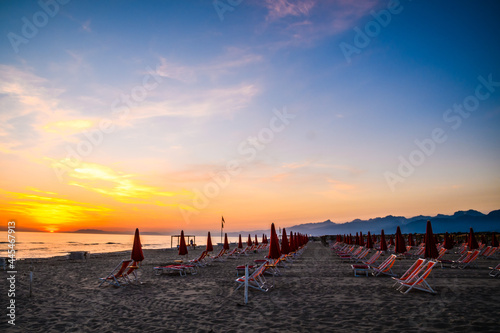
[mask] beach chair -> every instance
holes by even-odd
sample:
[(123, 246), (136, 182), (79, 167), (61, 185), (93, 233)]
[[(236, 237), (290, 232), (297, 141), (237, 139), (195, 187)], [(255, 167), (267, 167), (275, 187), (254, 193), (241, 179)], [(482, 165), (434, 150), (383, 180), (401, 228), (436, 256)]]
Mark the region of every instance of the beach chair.
[(489, 272), (489, 276), (494, 277), (500, 277), (500, 264), (499, 264), (495, 267), (490, 267), (488, 268), (492, 270)]
[(418, 271), (418, 269), (422, 267), (420, 266), (427, 260), (420, 258), (413, 263), (413, 264), (402, 276), (398, 278), (394, 277), (391, 278), (396, 281), (393, 287), (396, 287), (398, 284), (398, 282), (404, 282), (408, 280), (414, 276)]
[(362, 249), (358, 254), (354, 255), (344, 255), (340, 256), (343, 262), (355, 261), (364, 259), (370, 251), (370, 249), (364, 248), (366, 249)]
[(349, 259), (350, 258), (355, 257), (361, 254), (365, 248), (363, 247), (359, 247), (355, 250), (351, 252), (353, 253), (347, 252), (343, 252), (337, 253), (338, 256), (343, 259), (345, 258)]
[(140, 267), (140, 262), (135, 261), (126, 268), (128, 268), (124, 275), (129, 282), (132, 282), (142, 284), (138, 277), (137, 271)]
[(374, 264), (375, 261), (380, 257), (381, 253), (381, 251), (376, 251), (369, 259), (365, 261), (361, 260), (357, 260), (356, 262), (360, 262), (365, 265), (370, 265)]
[(478, 259), (480, 252), (480, 250), (479, 249), (472, 251), (471, 257), (470, 255), (468, 259), (469, 260), (464, 260), (464, 262), (459, 263), (458, 266), (459, 269), (464, 269), (468, 267), (473, 267), (473, 266), (477, 268), (477, 265), (476, 260)]
[(370, 266), (372, 273), (373, 276), (378, 276), (381, 274), (392, 276), (396, 276), (395, 275), (392, 271), (392, 267), (394, 264), (397, 257), (397, 256), (393, 254), (390, 256), (383, 262), (378, 266)]
[(497, 251), (498, 249), (498, 247), (491, 247), (489, 251), (487, 253), (486, 251), (482, 254), (484, 258), (489, 259), (494, 259), (494, 255)]
[(238, 248), (234, 248), (234, 249), (227, 253), (226, 255), (226, 259), (237, 259), (239, 257), (240, 253), (238, 252)]
[(219, 253), (215, 256), (214, 257), (210, 257), (211, 261), (217, 261), (221, 262), (225, 261), (225, 259), (224, 254), (226, 253), (226, 249), (222, 248)]
[(197, 270), (195, 265), (183, 264), (175, 264), (173, 265), (158, 266), (153, 268), (156, 275), (160, 275), (163, 273), (179, 273), (180, 276), (187, 276), (187, 272), (193, 275), (197, 274)]
[(381, 274), (385, 274), (388, 275), (393, 276), (392, 267), (394, 264), (397, 256), (393, 254), (388, 257), (378, 266), (362, 264), (355, 264), (351, 265), (355, 276), (361, 276), (357, 274), (361, 272), (367, 276), (370, 271), (373, 276), (377, 276)]
[[(267, 270), (266, 263), (264, 263), (256, 269), (252, 274), (248, 276), (248, 286), (254, 289), (266, 292), (272, 287), (272, 283), (271, 286), (266, 280), (263, 273)], [(240, 285), (234, 290), (237, 290), (245, 284), (245, 276), (241, 276), (234, 281)]]
[(207, 251), (203, 251), (198, 258), (197, 258), (190, 260), (189, 261), (190, 264), (196, 265), (201, 267), (205, 267), (207, 264), (206, 260), (205, 259), (208, 253)]
[(405, 281), (399, 281), (397, 282), (399, 285), (397, 289), (402, 293), (406, 294), (412, 289), (416, 289), (427, 292), (432, 293), (436, 293), (427, 282), (426, 280), (433, 268), (437, 263), (437, 262), (433, 260), (429, 260), (422, 263), (414, 274)]
[(129, 280), (125, 272), (132, 260), (122, 260), (111, 272), (109, 275), (103, 278), (99, 278), (100, 282), (99, 287), (105, 282), (109, 283), (109, 284), (117, 287), (121, 287), (129, 283)]

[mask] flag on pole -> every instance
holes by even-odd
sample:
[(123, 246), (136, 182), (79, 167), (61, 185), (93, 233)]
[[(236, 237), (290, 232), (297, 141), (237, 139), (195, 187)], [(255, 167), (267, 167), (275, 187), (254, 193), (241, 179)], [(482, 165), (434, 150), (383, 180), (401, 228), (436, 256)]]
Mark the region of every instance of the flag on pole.
[(225, 222), (223, 216), (222, 217), (222, 223), (221, 221), (222, 225), (221, 228), (224, 228), (224, 224)]

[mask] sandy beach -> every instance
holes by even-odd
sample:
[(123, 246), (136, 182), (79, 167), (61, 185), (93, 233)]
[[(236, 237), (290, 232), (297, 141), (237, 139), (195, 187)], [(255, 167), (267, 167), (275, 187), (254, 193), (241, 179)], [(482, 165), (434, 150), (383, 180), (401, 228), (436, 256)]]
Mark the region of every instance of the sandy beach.
[[(15, 326), (7, 324), (7, 273), (2, 271), (1, 295), (3, 312), (0, 330), (11, 332), (183, 332), (331, 332), (341, 330), (351, 332), (494, 332), (499, 328), (497, 315), (500, 311), (500, 279), (488, 277), (488, 267), (497, 264), (496, 260), (479, 259), (478, 268), (461, 270), (448, 268), (435, 268), (428, 279), (430, 285), (437, 291), (437, 296), (416, 290), (404, 295), (395, 290), (389, 277), (354, 277), (349, 264), (343, 262), (327, 247), (318, 242), (310, 242), (302, 255), (287, 268), (282, 269), (282, 276), (268, 277), (275, 287), (266, 293), (251, 289), (248, 305), (244, 305), (243, 289), (237, 290), (235, 267), (264, 257), (265, 251), (200, 268), (198, 274), (184, 277), (177, 275), (155, 275), (152, 268), (179, 258), (175, 250), (144, 250), (145, 260), (139, 272), (143, 284), (116, 288), (106, 284), (100, 287), (98, 278), (105, 276), (123, 259), (127, 259), (127, 253), (114, 253), (92, 256), (86, 262), (72, 261), (61, 258), (41, 259), (33, 263), (34, 280), (32, 297), (28, 297), (29, 261), (17, 262), (16, 289), (16, 309)], [(402, 273), (415, 261), (410, 259), (397, 260), (394, 269), (396, 273)], [(189, 258), (196, 258), (202, 248), (189, 252)], [(447, 258), (458, 258), (457, 254), (446, 254)]]

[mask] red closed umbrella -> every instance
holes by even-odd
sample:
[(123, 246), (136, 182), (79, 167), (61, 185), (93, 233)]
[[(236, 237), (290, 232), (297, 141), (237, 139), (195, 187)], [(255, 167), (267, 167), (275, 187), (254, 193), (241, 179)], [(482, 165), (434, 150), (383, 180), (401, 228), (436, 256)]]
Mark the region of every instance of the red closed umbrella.
[(256, 246), (259, 245), (257, 238), (257, 235), (255, 235), (255, 244)]
[(290, 248), (288, 239), (285, 228), (283, 228), (282, 233), (281, 250), (281, 254), (286, 254), (290, 253)]
[(143, 255), (142, 247), (139, 234), (139, 230), (137, 227), (135, 233), (134, 237), (133, 246), (131, 254), (131, 259), (136, 262), (142, 262), (144, 259), (144, 253)]
[(360, 246), (364, 246), (365, 244), (364, 240), (364, 236), (363, 236), (362, 232), (360, 232), (359, 237), (359, 244)]
[(498, 247), (499, 245), (499, 241), (497, 240), (495, 232), (492, 233), (492, 238), (491, 245), (494, 247)]
[(275, 228), (274, 223), (272, 223), (271, 226), (271, 235), (269, 251), (268, 256), (269, 259), (279, 259), (281, 255), (280, 250), (279, 241)]
[(382, 228), (381, 233), (381, 238), (380, 247), (380, 251), (387, 251), (387, 243), (386, 243), (384, 230)]
[(485, 234), (482, 234), (481, 237), (481, 242), (482, 244), (486, 244), (487, 242)]
[(472, 227), (471, 226), (469, 235), (468, 244), (469, 250), (471, 250), (479, 248), (479, 246), (475, 237), (474, 232)]
[(229, 250), (229, 245), (227, 235), (227, 233), (225, 233), (223, 248), (227, 250)]
[(211, 239), (211, 235), (209, 231), (208, 233), (207, 240), (206, 250), (207, 252), (211, 252), (213, 251), (213, 247)]
[(427, 258), (436, 258), (438, 257), (438, 253), (437, 249), (434, 235), (433, 235), (431, 223), (430, 221), (427, 221), (426, 231), (425, 238), (425, 248), (424, 257)]
[(262, 239), (261, 243), (264, 244), (265, 244), (265, 236), (263, 233), (262, 238)]
[(446, 232), (444, 238), (444, 242), (443, 247), (448, 250), (452, 249), (453, 247), (453, 242), (448, 232)]
[(398, 225), (395, 238), (395, 253), (404, 253), (406, 252), (406, 248), (405, 241), (403, 237), (399, 226)]
[(240, 233), (239, 235), (238, 248), (241, 249), (243, 248), (242, 240), (241, 235)]
[(294, 247), (296, 246), (295, 245), (293, 233), (290, 230), (289, 244), (290, 252), (294, 252), (298, 249)]
[(187, 255), (188, 253), (187, 247), (186, 244), (183, 229), (181, 232), (180, 244), (179, 247), (178, 255)]
[(368, 231), (367, 238), (366, 248), (370, 248), (369, 249), (373, 248), (373, 243), (370, 231)]
[(249, 246), (252, 246), (253, 243), (252, 242), (250, 234), (248, 235), (247, 246), (251, 247)]
[(356, 232), (355, 241), (355, 245), (359, 245), (360, 243), (359, 236), (358, 232)]
[(413, 239), (411, 232), (408, 236), (408, 244), (409, 246), (413, 246), (415, 245)]

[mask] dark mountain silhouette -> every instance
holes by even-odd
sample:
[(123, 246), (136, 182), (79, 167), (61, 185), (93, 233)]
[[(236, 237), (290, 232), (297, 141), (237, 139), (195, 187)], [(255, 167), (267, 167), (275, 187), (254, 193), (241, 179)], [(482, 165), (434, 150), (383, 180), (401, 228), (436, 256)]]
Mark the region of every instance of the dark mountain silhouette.
[(473, 227), (475, 232), (491, 231), (500, 232), (500, 210), (496, 210), (486, 214), (473, 210), (458, 211), (451, 215), (438, 214), (437, 216), (425, 216), (421, 215), (409, 218), (389, 215), (385, 217), (379, 217), (366, 220), (356, 219), (350, 222), (342, 223), (335, 223), (329, 220), (317, 223), (310, 223), (295, 225), (286, 229), (314, 236), (325, 235), (346, 234), (360, 232), (366, 233), (369, 231), (378, 235), (383, 228), (386, 234), (394, 234), (398, 225), (403, 233), (425, 233), (426, 224), (427, 220), (431, 220), (434, 233), (455, 232), (468, 232), (470, 227)]

